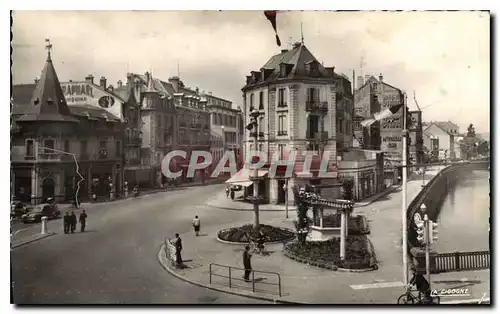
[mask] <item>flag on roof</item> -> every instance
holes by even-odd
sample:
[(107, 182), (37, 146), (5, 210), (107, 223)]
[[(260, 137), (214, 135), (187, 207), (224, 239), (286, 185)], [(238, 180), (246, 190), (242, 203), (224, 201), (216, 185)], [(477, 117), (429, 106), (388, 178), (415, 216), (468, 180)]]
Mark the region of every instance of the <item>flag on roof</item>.
[(264, 13), (266, 17), (270, 22), (275, 32), (277, 46), (281, 46), (281, 42), (278, 35), (277, 31), (276, 20), (276, 16), (278, 11), (264, 11)]
[(388, 108), (386, 108), (383, 110), (374, 114), (369, 118), (362, 121), (361, 124), (363, 127), (367, 127), (380, 120), (390, 117), (399, 111), (403, 106), (403, 104), (399, 104)]

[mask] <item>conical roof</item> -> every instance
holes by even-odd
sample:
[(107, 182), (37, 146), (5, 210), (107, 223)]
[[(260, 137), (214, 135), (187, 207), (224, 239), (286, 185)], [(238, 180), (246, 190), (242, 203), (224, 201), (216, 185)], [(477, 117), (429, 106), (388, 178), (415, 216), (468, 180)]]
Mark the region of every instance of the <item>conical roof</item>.
[(71, 113), (68, 107), (58, 78), (52, 62), (50, 51), (51, 45), (48, 45), (48, 54), (46, 62), (29, 104), (30, 108), (26, 111), (27, 113), (20, 117), (18, 121), (33, 121), (56, 122), (79, 122)]

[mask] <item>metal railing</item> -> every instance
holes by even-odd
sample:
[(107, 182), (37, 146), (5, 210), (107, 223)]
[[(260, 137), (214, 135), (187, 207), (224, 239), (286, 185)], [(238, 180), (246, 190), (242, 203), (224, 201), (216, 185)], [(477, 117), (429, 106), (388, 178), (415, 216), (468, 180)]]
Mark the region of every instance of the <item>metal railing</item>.
[(436, 272), (441, 272), (462, 271), (467, 270), (490, 269), (490, 251), (479, 251), (477, 252), (465, 252), (443, 253), (439, 253), (435, 258), (435, 262)]
[[(212, 284), (212, 276), (216, 276), (224, 278), (228, 278), (229, 288), (232, 288), (232, 281), (244, 281), (244, 279), (234, 278), (232, 270), (236, 270), (245, 271), (245, 269), (236, 267), (218, 264), (214, 263), (210, 263), (209, 268), (209, 283)], [(265, 284), (274, 286), (278, 286), (278, 294), (280, 298), (282, 296), (281, 285), (281, 278), (279, 273), (263, 271), (256, 270), (250, 269), (252, 277), (251, 279), (252, 283), (252, 291), (255, 292), (255, 284), (256, 286), (255, 277), (255, 273), (276, 275), (278, 279), (278, 283), (262, 282), (257, 282), (260, 284)], [(212, 270), (212, 266), (216, 266), (221, 267), (228, 270), (228, 275), (215, 274)]]

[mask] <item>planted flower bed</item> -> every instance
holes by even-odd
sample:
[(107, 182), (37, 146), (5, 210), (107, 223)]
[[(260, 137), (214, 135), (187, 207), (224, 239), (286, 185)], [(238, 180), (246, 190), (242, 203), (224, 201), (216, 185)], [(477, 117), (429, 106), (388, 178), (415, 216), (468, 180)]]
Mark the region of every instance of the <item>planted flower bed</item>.
[[(249, 236), (257, 239), (258, 233), (254, 231), (253, 225), (249, 224), (238, 227), (221, 230), (217, 233), (218, 239), (225, 241), (239, 243), (246, 243), (250, 242), (247, 235), (251, 235)], [(262, 224), (260, 227), (265, 237), (265, 242), (281, 242), (293, 239), (295, 235), (292, 231), (284, 228), (276, 227)]]
[(376, 261), (371, 244), (366, 236), (362, 235), (347, 236), (346, 243), (346, 257), (343, 262), (340, 258), (340, 239), (338, 238), (326, 241), (308, 241), (302, 246), (296, 241), (290, 242), (285, 245), (285, 255), (300, 262), (313, 264), (320, 267), (333, 268), (328, 265), (334, 265), (341, 268), (356, 270), (367, 269), (377, 269)]
[[(348, 219), (348, 233), (354, 235), (364, 235), (370, 233), (369, 227), (365, 217), (360, 215), (356, 215), (358, 216), (353, 216)], [(323, 227), (331, 227), (340, 228), (341, 222), (340, 215), (325, 215), (323, 218)], [(318, 216), (316, 224), (319, 225), (319, 218)]]

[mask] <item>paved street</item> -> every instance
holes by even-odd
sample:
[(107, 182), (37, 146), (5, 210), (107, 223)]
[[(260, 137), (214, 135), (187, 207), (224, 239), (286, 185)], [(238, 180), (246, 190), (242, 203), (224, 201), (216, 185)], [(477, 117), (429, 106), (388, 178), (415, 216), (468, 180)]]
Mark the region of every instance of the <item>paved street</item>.
[[(145, 303), (149, 304), (170, 303), (264, 303), (260, 301), (215, 292), (188, 284), (168, 274), (157, 261), (157, 254), (165, 235), (184, 232), (191, 227), (191, 220), (195, 214), (200, 214), (204, 226), (230, 222), (234, 217), (233, 213), (227, 212), (216, 217), (204, 217), (202, 210), (206, 199), (216, 191), (222, 189), (221, 184), (205, 187), (193, 187), (178, 191), (147, 195), (127, 201), (89, 206), (88, 232), (69, 235), (62, 234), (62, 221), (49, 221), (49, 230), (57, 232), (54, 236), (16, 248), (11, 253), (14, 287), (14, 302), (18, 304), (59, 303), (128, 304)], [(40, 225), (25, 226), (21, 225), (20, 229), (29, 228), (19, 233), (25, 236), (29, 233), (39, 232)]]

